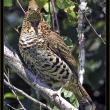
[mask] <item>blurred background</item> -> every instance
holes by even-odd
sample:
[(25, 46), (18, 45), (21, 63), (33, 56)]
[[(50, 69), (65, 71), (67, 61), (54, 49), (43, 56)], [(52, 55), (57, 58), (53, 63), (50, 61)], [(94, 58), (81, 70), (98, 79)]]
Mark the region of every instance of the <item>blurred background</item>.
[[(105, 46), (103, 43), (96, 35), (92, 30), (86, 20), (84, 22), (85, 42), (86, 60), (84, 80), (84, 84), (83, 84), (85, 88), (92, 98), (95, 103), (97, 107), (97, 110), (105, 110), (105, 82), (106, 78), (105, 69), (106, 65), (105, 58)], [(72, 2), (69, 0), (55, 0), (55, 5), (57, 12), (57, 16), (59, 25), (60, 35), (65, 38), (64, 39), (66, 44), (68, 45), (77, 61), (78, 62), (79, 49), (77, 33), (78, 13), (78, 5), (77, 1)], [(24, 14), (17, 2), (17, 0), (4, 0), (4, 37), (11, 47), (17, 52), (19, 52), (18, 45), (19, 38)], [(87, 17), (97, 32), (97, 33), (101, 34), (102, 38), (106, 41), (106, 27), (105, 29), (106, 23), (105, 19), (106, 13), (106, 4), (105, 0), (87, 0), (88, 4), (89, 11), (87, 15)], [(52, 7), (50, 3), (50, 0), (38, 0), (39, 7), (40, 7), (43, 14), (45, 20), (50, 26), (53, 29), (53, 21), (55, 21), (53, 14)], [(21, 89), (32, 96), (36, 97), (35, 96), (34, 90), (33, 90), (18, 76), (12, 71), (9, 68), (10, 76), (10, 80), (12, 84)], [(8, 108), (7, 103), (11, 105), (16, 108), (19, 108), (19, 104), (15, 97), (8, 87), (4, 85), (4, 110), (9, 110), (13, 109), (9, 107)], [(27, 99), (19, 94), (18, 96), (26, 108), (27, 107), (31, 107), (36, 105), (34, 105)], [(28, 5), (28, 0), (19, 0), (19, 1), (26, 12)], [(5, 65), (5, 69), (7, 70), (8, 69), (7, 65)], [(57, 108), (53, 107), (53, 110), (58, 110)], [(46, 102), (45, 100), (41, 98), (41, 101)], [(54, 24), (55, 28), (57, 24)], [(39, 108), (34, 109), (39, 110)]]

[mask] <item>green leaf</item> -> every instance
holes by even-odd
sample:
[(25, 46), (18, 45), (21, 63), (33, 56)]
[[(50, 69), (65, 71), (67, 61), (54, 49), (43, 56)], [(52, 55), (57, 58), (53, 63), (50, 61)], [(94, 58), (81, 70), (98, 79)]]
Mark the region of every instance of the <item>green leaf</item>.
[(71, 39), (69, 37), (65, 36), (64, 35), (64, 40), (67, 45), (69, 46), (73, 45), (73, 43)]
[(56, 4), (58, 8), (63, 9), (64, 9), (70, 6), (74, 5), (74, 2), (73, 2), (69, 0), (56, 0)]
[[(4, 94), (4, 99), (9, 98), (16, 98), (16, 96), (12, 93), (9, 92)], [(21, 96), (17, 96), (20, 98), (18, 99), (23, 99), (25, 97)]]
[(53, 109), (54, 110), (59, 110), (55, 105)]
[(44, 19), (48, 24), (51, 29), (51, 24), (50, 15), (43, 15)]
[[(44, 9), (48, 12), (49, 12), (49, 3), (47, 3), (44, 5)], [(52, 9), (52, 6), (50, 4), (51, 7), (50, 8)]]
[(37, 2), (39, 7), (42, 8), (43, 8), (43, 6), (49, 1), (47, 0), (36, 0), (36, 2)]
[(4, 94), (4, 99), (9, 98), (15, 98), (15, 95), (12, 95), (14, 94), (9, 92)]
[(64, 89), (63, 88), (62, 92), (64, 96), (64, 98), (76, 107), (79, 107), (79, 105), (78, 101), (75, 96), (71, 91), (68, 91)]
[(4, 0), (4, 7), (11, 7), (12, 5), (12, 0)]

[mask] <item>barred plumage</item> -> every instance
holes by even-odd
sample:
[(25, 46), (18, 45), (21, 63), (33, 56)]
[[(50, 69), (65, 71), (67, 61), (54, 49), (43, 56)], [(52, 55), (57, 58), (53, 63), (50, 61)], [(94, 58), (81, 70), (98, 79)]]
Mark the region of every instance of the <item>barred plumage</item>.
[[(42, 78), (48, 86), (50, 86), (51, 89), (58, 90), (68, 82), (70, 83), (70, 86), (68, 88), (72, 90), (80, 102), (82, 101), (87, 102), (92, 102), (91, 98), (89, 96), (78, 80), (78, 75), (76, 69), (77, 65), (74, 58), (71, 54), (71, 53), (61, 37), (56, 33), (50, 30), (50, 29), (43, 19), (39, 9), (38, 8), (38, 7), (34, 0), (30, 0), (29, 3), (28, 11), (27, 11), (25, 16), (23, 22), (21, 33), (19, 41), (19, 46), (20, 52), (22, 56), (24, 61), (27, 65), (29, 69), (31, 69), (35, 74), (38, 70)], [(31, 4), (33, 3), (34, 5)]]

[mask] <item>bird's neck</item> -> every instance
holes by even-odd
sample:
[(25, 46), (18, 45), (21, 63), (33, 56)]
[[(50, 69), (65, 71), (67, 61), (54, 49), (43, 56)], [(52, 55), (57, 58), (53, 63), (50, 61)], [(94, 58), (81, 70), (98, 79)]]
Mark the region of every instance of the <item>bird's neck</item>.
[(32, 24), (31, 24), (28, 19), (28, 15), (25, 15), (23, 22), (21, 33), (29, 34), (27, 33), (31, 34), (29, 33), (33, 34), (38, 35), (48, 36), (49, 35), (51, 31), (49, 27), (46, 22), (42, 19), (39, 23), (38, 26), (34, 26), (33, 28)]
[(48, 36), (49, 35), (51, 31), (50, 28), (44, 20), (43, 20), (39, 23), (38, 28), (38, 34), (42, 34), (44, 36)]
[(26, 39), (31, 38), (32, 39), (36, 37), (37, 37), (35, 30), (32, 26), (30, 22), (28, 21), (28, 17), (29, 16), (25, 15), (22, 26), (20, 38), (24, 43), (26, 40)]

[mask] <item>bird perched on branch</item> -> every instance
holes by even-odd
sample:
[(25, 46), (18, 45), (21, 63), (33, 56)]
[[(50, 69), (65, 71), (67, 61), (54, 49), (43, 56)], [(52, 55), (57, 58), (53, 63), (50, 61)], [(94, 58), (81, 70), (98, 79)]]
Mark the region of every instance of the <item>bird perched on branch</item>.
[[(21, 33), (19, 41), (19, 49), (25, 63), (28, 67), (30, 69), (35, 73), (38, 71), (42, 79), (51, 89), (56, 90), (60, 89), (62, 87), (68, 83), (69, 86), (65, 88), (72, 91), (76, 96), (79, 102), (79, 103), (83, 103), (92, 104), (92, 101), (90, 97), (80, 83), (78, 79), (78, 74), (76, 70), (76, 68), (77, 66), (74, 58), (69, 50), (69, 49), (60, 35), (52, 31), (47, 24), (43, 19), (42, 15), (35, 0), (29, 0), (29, 3), (28, 10), (26, 13), (23, 21)], [(89, 110), (96, 110), (94, 109), (86, 109)]]

